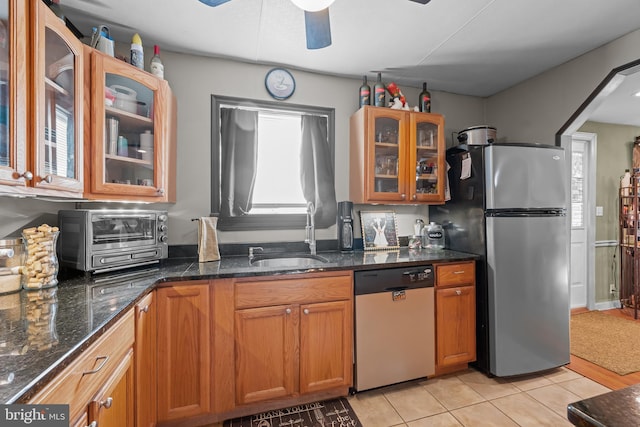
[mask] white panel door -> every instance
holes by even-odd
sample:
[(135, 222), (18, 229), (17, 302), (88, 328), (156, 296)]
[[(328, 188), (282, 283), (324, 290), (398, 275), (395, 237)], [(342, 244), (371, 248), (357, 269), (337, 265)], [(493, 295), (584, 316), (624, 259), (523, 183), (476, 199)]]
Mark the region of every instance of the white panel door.
[(572, 142), (571, 159), (571, 271), (570, 304), (571, 308), (587, 307), (587, 277), (588, 237), (587, 233), (588, 207), (588, 167), (589, 163), (588, 150), (588, 142), (583, 139), (574, 138)]

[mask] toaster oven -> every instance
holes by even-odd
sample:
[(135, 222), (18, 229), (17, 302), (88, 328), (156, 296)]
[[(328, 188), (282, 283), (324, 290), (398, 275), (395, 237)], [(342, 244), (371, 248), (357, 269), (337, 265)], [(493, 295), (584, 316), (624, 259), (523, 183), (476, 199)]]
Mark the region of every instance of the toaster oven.
[(166, 211), (152, 210), (102, 209), (78, 209), (76, 210), (62, 210), (58, 212), (58, 217), (60, 232), (57, 249), (60, 265), (88, 272), (97, 273), (156, 263), (168, 256), (168, 216)]

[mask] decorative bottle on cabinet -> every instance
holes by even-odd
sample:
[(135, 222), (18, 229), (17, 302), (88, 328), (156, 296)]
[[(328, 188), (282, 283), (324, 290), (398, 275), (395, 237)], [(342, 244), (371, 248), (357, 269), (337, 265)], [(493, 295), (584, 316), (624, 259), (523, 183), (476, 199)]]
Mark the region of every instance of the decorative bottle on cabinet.
[(386, 89), (381, 78), (381, 73), (377, 73), (377, 81), (374, 86), (374, 105), (378, 107), (385, 107)]
[(371, 89), (367, 82), (367, 75), (363, 76), (363, 82), (359, 89), (359, 107), (361, 107), (365, 105), (370, 105), (371, 103), (370, 97), (371, 93)]
[(150, 61), (150, 72), (160, 78), (164, 78), (164, 66), (162, 61), (160, 57), (160, 51), (158, 45), (154, 45), (154, 54)]
[(420, 94), (419, 95), (419, 99), (418, 103), (420, 112), (431, 112), (431, 97), (430, 93), (427, 89), (427, 83), (423, 81), (423, 88)]

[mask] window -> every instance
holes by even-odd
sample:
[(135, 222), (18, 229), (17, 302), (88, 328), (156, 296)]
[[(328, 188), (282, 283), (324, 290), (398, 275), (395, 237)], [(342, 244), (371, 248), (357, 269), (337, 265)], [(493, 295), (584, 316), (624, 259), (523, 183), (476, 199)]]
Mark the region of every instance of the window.
[(334, 113), (333, 109), (216, 96), (212, 96), (212, 214), (219, 217), (218, 227), (223, 230), (291, 229), (304, 228), (306, 222), (307, 202), (312, 201), (316, 207), (316, 226), (320, 228), (335, 224), (334, 151)]

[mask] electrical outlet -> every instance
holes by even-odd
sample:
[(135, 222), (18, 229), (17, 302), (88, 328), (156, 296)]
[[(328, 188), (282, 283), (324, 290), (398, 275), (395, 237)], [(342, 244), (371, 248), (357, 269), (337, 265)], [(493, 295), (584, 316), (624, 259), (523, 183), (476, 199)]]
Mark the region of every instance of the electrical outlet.
[(610, 293), (614, 293), (615, 291), (615, 284), (611, 284), (609, 285), (610, 289)]

